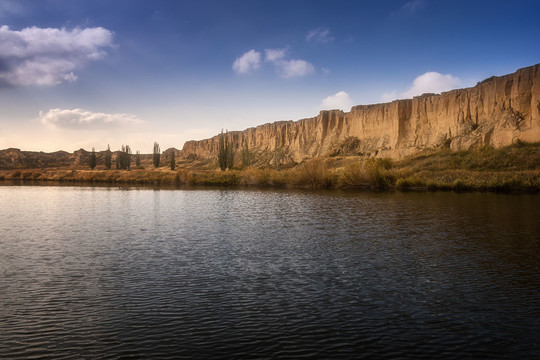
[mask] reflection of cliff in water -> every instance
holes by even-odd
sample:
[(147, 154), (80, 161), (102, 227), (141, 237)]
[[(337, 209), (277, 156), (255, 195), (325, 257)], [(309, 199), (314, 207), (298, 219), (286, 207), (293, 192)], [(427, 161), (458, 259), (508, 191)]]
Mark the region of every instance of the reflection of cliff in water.
[[(271, 161), (274, 153), (279, 152), (284, 162), (299, 162), (306, 158), (332, 155), (338, 153), (345, 143), (351, 139), (358, 140), (353, 152), (358, 155), (400, 158), (425, 148), (445, 146), (455, 150), (464, 150), (483, 145), (498, 147), (509, 145), (518, 140), (534, 142), (540, 141), (540, 63), (533, 66), (521, 69), (512, 74), (499, 77), (492, 77), (479, 83), (474, 87), (449, 91), (439, 95), (427, 94), (409, 99), (380, 104), (354, 106), (349, 113), (338, 110), (322, 111), (316, 117), (294, 121), (284, 121), (266, 124), (240, 131), (227, 133), (239, 157), (245, 143), (257, 157)], [(186, 142), (181, 155), (205, 159), (216, 158), (219, 135), (209, 139)]]

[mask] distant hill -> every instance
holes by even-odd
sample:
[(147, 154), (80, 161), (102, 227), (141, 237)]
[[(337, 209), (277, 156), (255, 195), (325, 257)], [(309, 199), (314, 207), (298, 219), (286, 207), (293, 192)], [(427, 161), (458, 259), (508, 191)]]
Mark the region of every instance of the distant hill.
[[(0, 169), (6, 170), (13, 169), (46, 168), (61, 167), (78, 168), (87, 168), (91, 152), (84, 149), (80, 149), (71, 153), (64, 151), (60, 151), (48, 153), (42, 152), (23, 151), (15, 148), (0, 150)], [(170, 159), (171, 152), (175, 150), (175, 155), (178, 159), (180, 153), (179, 149), (169, 148), (162, 153), (161, 158), (162, 163)], [(152, 164), (152, 154), (141, 154), (141, 162), (144, 166), (148, 166)], [(104, 167), (104, 161), (105, 151), (98, 151), (96, 155), (98, 167)], [(112, 154), (113, 163), (118, 155), (119, 151), (114, 151)], [(134, 166), (135, 160), (135, 154), (132, 154), (132, 166)]]

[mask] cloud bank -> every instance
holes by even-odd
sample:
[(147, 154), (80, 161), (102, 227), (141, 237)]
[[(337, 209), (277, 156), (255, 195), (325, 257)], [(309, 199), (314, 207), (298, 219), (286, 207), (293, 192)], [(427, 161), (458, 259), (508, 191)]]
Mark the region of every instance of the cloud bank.
[(325, 110), (340, 109), (346, 111), (350, 110), (350, 108), (354, 105), (353, 101), (348, 93), (344, 91), (340, 91), (333, 95), (327, 97), (322, 100), (321, 104), (321, 108)]
[(82, 29), (78, 28), (70, 30), (63, 29), (30, 27), (17, 31), (12, 30), (7, 26), (0, 26), (0, 86), (26, 86), (30, 85), (51, 86), (57, 85), (65, 81), (72, 82), (78, 80), (74, 71), (83, 66), (86, 62), (103, 58), (106, 54), (103, 48), (112, 46), (113, 32), (100, 27)]
[(457, 88), (459, 88), (462, 84), (461, 80), (457, 77), (455, 77), (450, 74), (443, 74), (436, 72), (427, 72), (415, 78), (411, 87), (406, 91), (399, 93), (395, 90), (391, 92), (385, 93), (381, 96), (381, 101), (388, 102), (400, 98), (410, 98), (427, 93), (439, 93)]
[(52, 128), (98, 130), (126, 125), (133, 125), (142, 123), (142, 121), (133, 115), (122, 113), (111, 114), (105, 113), (93, 112), (86, 110), (77, 108), (75, 109), (63, 109), (55, 108), (45, 112), (40, 111), (39, 118), (42, 124)]

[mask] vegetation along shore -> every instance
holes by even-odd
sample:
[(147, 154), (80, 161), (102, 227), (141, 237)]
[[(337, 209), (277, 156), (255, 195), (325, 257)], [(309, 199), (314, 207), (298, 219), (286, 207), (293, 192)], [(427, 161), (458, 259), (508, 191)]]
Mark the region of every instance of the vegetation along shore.
[(367, 190), (420, 190), (516, 192), (540, 192), (540, 143), (527, 143), (519, 141), (515, 144), (497, 149), (486, 146), (467, 151), (453, 151), (448, 148), (426, 150), (397, 161), (386, 158), (368, 158), (360, 156), (332, 156), (310, 159), (293, 166), (283, 167), (272, 166), (260, 167), (240, 165), (223, 171), (219, 168), (219, 159), (207, 162), (194, 159), (184, 159), (174, 160), (174, 149), (169, 149), (161, 155), (162, 161), (156, 164), (154, 156), (145, 155), (143, 163), (127, 169), (107, 169), (102, 164), (90, 169), (90, 165), (80, 164), (73, 166), (0, 170), (0, 180), (21, 182), (49, 181), (114, 184), (163, 184), (181, 186), (211, 186), (327, 189), (336, 188)]

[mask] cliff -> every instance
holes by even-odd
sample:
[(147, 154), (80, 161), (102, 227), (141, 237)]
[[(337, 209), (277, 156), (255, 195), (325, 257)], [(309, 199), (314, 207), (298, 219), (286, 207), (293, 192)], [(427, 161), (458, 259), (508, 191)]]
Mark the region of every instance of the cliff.
[[(230, 132), (226, 135), (236, 151), (236, 162), (240, 161), (242, 149), (246, 146), (260, 162), (279, 162), (283, 163), (300, 162), (304, 159), (342, 153), (352, 153), (367, 156), (388, 157), (399, 159), (423, 149), (446, 146), (454, 150), (465, 150), (486, 144), (496, 148), (509, 145), (518, 140), (533, 142), (540, 141), (540, 63), (533, 66), (521, 69), (512, 74), (487, 79), (470, 88), (454, 90), (438, 94), (425, 94), (412, 99), (398, 100), (388, 103), (354, 106), (349, 113), (337, 110), (321, 111), (318, 116), (297, 121), (284, 121), (266, 124), (240, 131)], [(185, 158), (216, 159), (220, 139), (218, 135), (209, 139), (185, 142), (180, 155)]]

